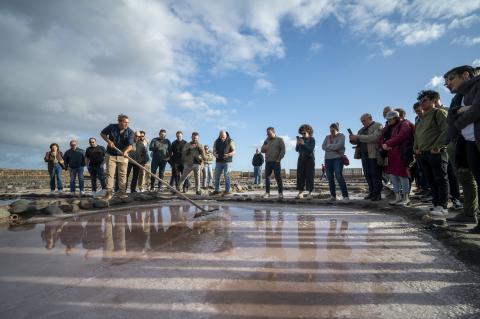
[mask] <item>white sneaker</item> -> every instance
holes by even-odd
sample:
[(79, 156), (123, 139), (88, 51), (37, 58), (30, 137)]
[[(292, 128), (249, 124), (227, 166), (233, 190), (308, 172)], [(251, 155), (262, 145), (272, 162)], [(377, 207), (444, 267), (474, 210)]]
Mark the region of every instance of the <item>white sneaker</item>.
[(337, 199), (337, 198), (332, 196), (327, 200), (332, 201), (336, 201)]
[(86, 192), (85, 191), (81, 191), (80, 190), (79, 195), (86, 195)]
[(312, 199), (313, 197), (312, 193), (308, 193), (308, 194), (303, 197), (307, 199)]
[(106, 191), (107, 190), (103, 189), (98, 191), (94, 194), (97, 196), (105, 196), (106, 192)]
[(56, 193), (55, 190), (51, 190), (50, 193), (51, 194), (55, 194)]
[(342, 201), (347, 202), (348, 202), (350, 201), (349, 197), (344, 197), (343, 196)]
[(264, 198), (269, 198), (271, 196), (270, 193), (265, 193), (261, 196)]
[(278, 199), (283, 199), (284, 198), (283, 193), (279, 193), (278, 197), (280, 198)]
[(446, 218), (444, 217), (448, 216), (448, 210), (447, 210), (441, 206), (435, 206), (429, 213), (430, 216), (437, 217)]
[(299, 199), (305, 198), (304, 197), (304, 192), (299, 192), (297, 196), (294, 198)]

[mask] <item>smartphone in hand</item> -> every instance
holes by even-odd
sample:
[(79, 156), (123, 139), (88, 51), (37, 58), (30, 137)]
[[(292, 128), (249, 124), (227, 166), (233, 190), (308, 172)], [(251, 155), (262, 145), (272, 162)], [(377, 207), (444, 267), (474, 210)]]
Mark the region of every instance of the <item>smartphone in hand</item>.
[(347, 130), (349, 134), (349, 135), (353, 135), (353, 133), (351, 129), (349, 127)]

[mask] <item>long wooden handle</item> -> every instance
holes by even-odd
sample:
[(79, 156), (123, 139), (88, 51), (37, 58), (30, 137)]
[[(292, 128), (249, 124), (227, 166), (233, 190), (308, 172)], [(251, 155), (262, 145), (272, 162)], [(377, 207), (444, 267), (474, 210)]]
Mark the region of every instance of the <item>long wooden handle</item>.
[[(135, 165), (149, 174), (168, 188), (178, 195), (192, 204), (203, 212), (207, 212), (209, 211), (203, 208), (195, 202), (179, 191), (157, 176), (140, 164), (129, 156), (127, 154), (127, 158)], [(123, 152), (115, 146), (113, 148), (118, 152), (123, 155)]]

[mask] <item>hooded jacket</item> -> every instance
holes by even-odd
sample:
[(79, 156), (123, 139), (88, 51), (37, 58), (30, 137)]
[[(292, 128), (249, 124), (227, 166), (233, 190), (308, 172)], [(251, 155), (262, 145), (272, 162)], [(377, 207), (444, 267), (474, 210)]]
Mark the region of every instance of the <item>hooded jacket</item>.
[[(454, 115), (450, 121), (452, 121), (454, 126), (459, 130), (461, 130), (470, 124), (474, 123), (474, 134), (477, 147), (480, 152), (480, 76), (476, 76), (462, 84), (452, 101), (452, 106), (456, 110), (451, 114)], [(459, 114), (458, 111), (462, 104), (462, 100), (464, 105), (471, 106), (469, 110)]]

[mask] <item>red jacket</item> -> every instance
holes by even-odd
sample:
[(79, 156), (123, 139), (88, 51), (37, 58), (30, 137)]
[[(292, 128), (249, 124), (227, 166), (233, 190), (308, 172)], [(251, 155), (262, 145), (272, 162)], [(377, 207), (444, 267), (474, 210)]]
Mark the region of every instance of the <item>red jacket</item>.
[(388, 151), (388, 164), (385, 168), (385, 173), (392, 174), (398, 176), (405, 177), (409, 177), (408, 167), (404, 159), (406, 148), (412, 145), (413, 141), (413, 135), (414, 133), (412, 129), (411, 123), (407, 121), (400, 121), (393, 126), (391, 133), (391, 137), (385, 144), (393, 149)]

